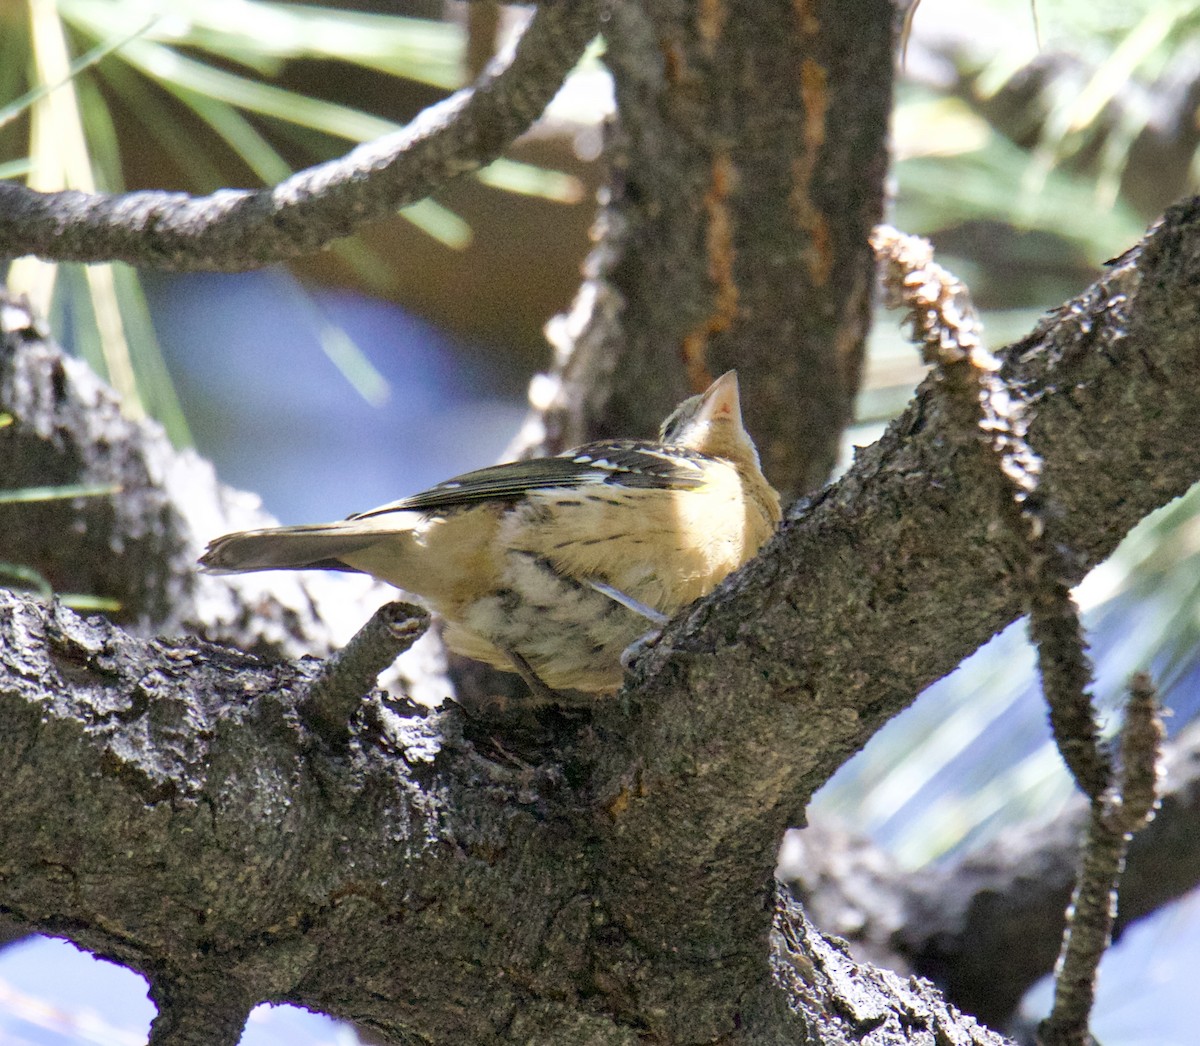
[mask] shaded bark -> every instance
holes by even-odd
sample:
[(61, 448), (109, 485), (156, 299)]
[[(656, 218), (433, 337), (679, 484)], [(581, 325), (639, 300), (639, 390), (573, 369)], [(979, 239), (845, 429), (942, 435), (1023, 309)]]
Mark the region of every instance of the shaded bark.
[(535, 405), (548, 407), (528, 441), (559, 450), (587, 438), (648, 434), (683, 396), (700, 391), (724, 370), (738, 366), (751, 431), (770, 480), (788, 497), (815, 488), (829, 476), (857, 389), (875, 272), (867, 235), (882, 215), (893, 48), (892, 6), (882, 0), (797, 5), (780, 0), (725, 0), (712, 4), (616, 2), (605, 32), (621, 123), (609, 130), (607, 198), (598, 222), (599, 244), (585, 267), (586, 281), (570, 315), (551, 329), (559, 356), (552, 384), (535, 389)]
[[(1019, 613), (1020, 583), (1010, 569), (1020, 554), (997, 541), (979, 457), (947, 438), (937, 385), (927, 381), (910, 407), (840, 481), (798, 507), (758, 558), (672, 624), (658, 643), (634, 666), (628, 748), (641, 756), (636, 787), (657, 800), (630, 802), (626, 837), (657, 839), (658, 865), (648, 868), (631, 853), (623, 866), (646, 883), (677, 880), (678, 864), (699, 869), (731, 852), (761, 855), (763, 837), (778, 839), (787, 822), (800, 823), (807, 797), (890, 717)], [(1072, 581), (1105, 556), (1139, 517), (1185, 490), (1199, 474), (1192, 424), (1200, 399), (1200, 375), (1190, 363), (1200, 345), (1192, 282), (1200, 273), (1200, 201), (1175, 208), (1142, 248), (1129, 253), (1107, 277), (1003, 355), (1005, 376), (1029, 400), (1029, 441), (1046, 463), (1043, 491), (1062, 518), (1060, 531), (1077, 557)], [(668, 925), (665, 912), (629, 882), (630, 922)], [(617, 748), (609, 765), (614, 776), (627, 757)], [(687, 910), (670, 912), (675, 925), (687, 924)], [(683, 774), (687, 786), (660, 791)]]
[[(967, 1041), (1000, 1042), (945, 1006), (926, 984), (904, 986), (886, 973), (861, 978), (784, 897), (777, 912), (773, 965), (789, 994), (773, 989), (767, 951), (681, 938), (668, 956), (613, 918), (598, 891), (605, 846), (620, 818), (574, 784), (599, 742), (581, 721), (547, 721), (534, 749), (480, 735), (458, 709), (405, 720), (375, 697), (365, 702), (348, 748), (329, 749), (300, 723), (295, 697), (315, 675), (314, 662), (268, 664), (226, 649), (188, 641), (138, 641), (99, 619), (86, 620), (0, 591), (0, 729), (9, 740), (0, 759), (6, 802), (0, 820), (5, 846), (3, 911), (33, 927), (60, 934), (146, 974), (162, 1007), (153, 1042), (202, 1042), (202, 1026), (231, 1029), (253, 1000), (291, 1001), (356, 1020), (396, 1041), (598, 1043), (739, 1041), (909, 1042), (912, 1027), (973, 1029)], [(849, 1010), (842, 1006), (849, 981), (857, 982)], [(673, 1001), (663, 991), (668, 984), (688, 991)]]
[(799, 905), (785, 895), (782, 900), (775, 962), (780, 981), (800, 1006), (816, 1042), (882, 1038), (903, 1042), (926, 1041), (974, 1046), (1004, 1043), (1005, 1039), (947, 1005), (928, 982), (914, 977), (904, 978), (886, 970), (860, 966), (849, 955), (844, 941), (824, 937), (815, 929)]

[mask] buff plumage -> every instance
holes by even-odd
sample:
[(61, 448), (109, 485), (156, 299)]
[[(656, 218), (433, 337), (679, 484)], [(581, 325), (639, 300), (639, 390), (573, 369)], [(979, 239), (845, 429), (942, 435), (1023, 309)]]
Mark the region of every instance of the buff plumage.
[(605, 441), (585, 445), (554, 457), (497, 465), (457, 477), (429, 490), (336, 523), (241, 532), (215, 539), (200, 562), (211, 572), (325, 568), (360, 571), (398, 587), (442, 617), (446, 644), (454, 651), (507, 670), (519, 670), (532, 684), (594, 692), (614, 691), (622, 679), (621, 653), (643, 634), (707, 592), (756, 553), (780, 522), (779, 497), (761, 474), (757, 453), (742, 423), (736, 374), (731, 370), (701, 394), (684, 402), (664, 423), (658, 441)]

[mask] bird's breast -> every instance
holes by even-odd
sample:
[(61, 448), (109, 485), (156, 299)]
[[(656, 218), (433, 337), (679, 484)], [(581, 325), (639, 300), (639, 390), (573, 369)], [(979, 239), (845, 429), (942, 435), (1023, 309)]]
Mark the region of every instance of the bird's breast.
[[(776, 522), (746, 491), (733, 466), (712, 467), (703, 488), (686, 490), (631, 488), (604, 485), (536, 491), (506, 513), (500, 522), (497, 546), (504, 550), (497, 589), (467, 607), (446, 635), (450, 647), (468, 656), (504, 666), (503, 648), (518, 651), (549, 687), (594, 690), (615, 689), (622, 679), (620, 656), (628, 646), (656, 625), (629, 605), (642, 604), (667, 617), (712, 590), (725, 576), (751, 558), (773, 530)], [(590, 586), (597, 581), (628, 598), (625, 603)]]

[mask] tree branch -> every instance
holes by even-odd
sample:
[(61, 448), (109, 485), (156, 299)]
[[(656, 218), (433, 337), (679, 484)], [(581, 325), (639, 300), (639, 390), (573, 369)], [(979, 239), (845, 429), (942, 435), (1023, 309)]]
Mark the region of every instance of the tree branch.
[(71, 483), (119, 489), (118, 495), (0, 505), (0, 531), (4, 536), (3, 559), (34, 570), (57, 592), (80, 592), (117, 602), (113, 618), (142, 633), (198, 633), (254, 651), (286, 656), (327, 653), (361, 623), (362, 605), (382, 601), (384, 589), (348, 575), (249, 577), (198, 574), (195, 560), (207, 541), (220, 532), (273, 525), (257, 497), (220, 485), (210, 464), (190, 452), (175, 451), (158, 424), (124, 418), (116, 395), (83, 363), (54, 346), (24, 304), (11, 300), (0, 289), (0, 410), (13, 420), (0, 429), (0, 490)]
[(822, 936), (785, 888), (781, 887), (773, 960), (779, 980), (799, 1002), (810, 1028), (819, 1030), (821, 1043), (857, 1043), (866, 1041), (907, 1042), (927, 1034), (934, 1043), (954, 1043), (963, 1046), (1002, 1046), (1004, 1039), (946, 1003), (927, 981), (911, 978), (904, 980), (890, 971), (859, 966), (849, 955), (844, 942)]
[(935, 263), (928, 242), (881, 226), (871, 240), (881, 256), (888, 305), (908, 308), (908, 320), (948, 399), (946, 415), (957, 416), (957, 430), (947, 433), (982, 450), (996, 496), (995, 521), (1025, 553), (1022, 562), (1030, 636), (1035, 645), (1055, 743), (1071, 774), (1092, 805), (1056, 970), (1053, 1011), (1038, 1027), (1038, 1041), (1045, 1046), (1088, 1046), (1098, 966), (1110, 943), (1118, 886), (1129, 841), (1150, 815), (1156, 799), (1156, 775), (1161, 733), (1156, 695), (1147, 675), (1136, 678), (1127, 708), (1122, 747), (1122, 772), (1118, 774), (1102, 741), (1091, 697), (1092, 672), (1077, 608), (1065, 578), (1070, 568), (1070, 549), (1056, 539), (1056, 521), (1037, 496), (1041, 462), (1025, 441), (1027, 425), (1022, 396), (996, 378), (1000, 363), (983, 348), (978, 323), (965, 287)]
[[(1053, 968), (1060, 944), (1062, 914), (1070, 900), (1079, 853), (1079, 842), (1090, 816), (1090, 801), (1077, 793), (1051, 822), (1027, 821), (1009, 827), (992, 841), (947, 861), (912, 872), (902, 871), (887, 853), (862, 836), (820, 818), (802, 832), (789, 833), (779, 869), (814, 922), (826, 931), (849, 939), (857, 958), (901, 972), (912, 972), (937, 982), (952, 1004), (993, 1027), (1009, 1027), (1025, 993)], [(1161, 806), (1155, 818), (1133, 838), (1122, 880), (1114, 939), (1118, 941), (1127, 928), (1194, 890), (1200, 879), (1200, 724), (1193, 724), (1165, 746)]]
[[(270, 666), (232, 651), (195, 643), (135, 640), (99, 619), (88, 620), (0, 591), (0, 779), (5, 793), (0, 830), (8, 845), (0, 876), (0, 912), (146, 973), (160, 1008), (152, 1042), (235, 1041), (241, 1020), (254, 1000), (291, 1001), (358, 1021), (395, 1041), (541, 1042), (585, 1046), (628, 1046), (647, 1037), (681, 1043), (712, 1041), (779, 1046), (808, 1035), (827, 1045), (894, 1046), (919, 1028), (951, 1041), (999, 1046), (1002, 1040), (946, 1006), (930, 986), (861, 968), (815, 931), (785, 895), (779, 898), (770, 948), (756, 958), (762, 977), (747, 981), (746, 956), (681, 936), (675, 957), (656, 955), (611, 917), (596, 889), (606, 847), (622, 827), (568, 784), (595, 739), (589, 728), (542, 736), (536, 764), (488, 738), (466, 738), (460, 711), (402, 720), (372, 698), (337, 754), (311, 742), (297, 713), (297, 699), (316, 674), (310, 661)], [(688, 997), (663, 1010), (666, 987), (685, 988)]]
[(312, 728), (331, 744), (344, 745), (349, 739), (348, 723), (362, 701), (375, 687), (378, 676), (417, 641), (429, 626), (429, 613), (416, 605), (399, 602), (390, 602), (381, 607), (344, 647), (326, 661), (320, 674), (305, 691), (298, 704), (301, 715)]
[(346, 156), (302, 171), (276, 186), (259, 190), (223, 190), (204, 198), (155, 190), (114, 195), (68, 191), (44, 194), (10, 183), (0, 183), (0, 258), (35, 254), (51, 260), (90, 262), (117, 260), (165, 269), (239, 270), (299, 256), (354, 231), (358, 226), (425, 197), (450, 179), (478, 169), (496, 157), (542, 113), (598, 29), (602, 0), (574, 0), (540, 6), (508, 62), (498, 61), (473, 85), (426, 109), (402, 131), (355, 148)]
[[(179, 984), (199, 966), (233, 980), (252, 1000), (283, 999), (395, 1030), (400, 1026), (470, 1042), (496, 1041), (520, 1003), (539, 1004), (522, 985), (545, 977), (538, 964), (559, 968), (560, 978), (577, 966), (580, 922), (578, 860), (558, 859), (554, 879), (532, 857), (563, 849), (537, 830), (544, 801), (519, 792), (515, 776), (457, 737), (453, 716), (400, 720), (375, 698), (366, 701), (348, 748), (334, 753), (311, 741), (296, 710), (297, 696), (317, 673), (314, 661), (268, 664), (247, 655), (193, 641), (140, 641), (96, 617), (88, 621), (0, 590), (0, 775), (6, 800), (0, 813), (2, 909), (28, 926), (61, 935), (145, 973), (159, 996), (183, 995), (184, 1010), (163, 1018), (196, 1024), (205, 988)], [(488, 927), (504, 911), (518, 939)], [(570, 960), (553, 944), (556, 932), (572, 942)]]
[[(345, 756), (335, 757), (309, 745), (293, 704), (312, 667), (269, 664), (197, 643), (140, 643), (111, 628), (1, 596), (0, 783), (11, 802), (0, 813), (0, 835), (11, 840), (0, 902), (7, 913), (156, 975), (169, 954), (181, 969), (195, 953), (225, 958), (262, 992), (379, 1025), (395, 1036), (428, 1027), (476, 1042), (513, 1034), (515, 1013), (545, 1031), (569, 1020), (610, 1037), (635, 1025), (663, 1038), (719, 1037), (752, 1016), (761, 1037), (773, 1018), (759, 998), (770, 950), (770, 873), (783, 827), (800, 821), (809, 793), (886, 719), (1018, 612), (1021, 587), (1009, 551), (987, 531), (978, 455), (949, 450), (938, 400), (925, 387), (907, 412), (838, 484), (797, 509), (760, 558), (671, 625), (637, 665), (623, 699), (501, 747), (452, 710), (425, 720), (401, 720), (370, 700)], [(1085, 566), (1100, 559), (1137, 519), (1200, 476), (1200, 449), (1191, 437), (1200, 403), (1196, 283), (1200, 278), (1200, 201), (1177, 207), (1099, 283), (1003, 356), (1004, 373), (1030, 401), (1029, 440), (1046, 463), (1045, 484), (1064, 512), (1063, 532)]]
[(244, 1001), (245, 987), (222, 972), (207, 977), (202, 973), (193, 971), (180, 983), (171, 985), (162, 980), (153, 986), (150, 993), (159, 1013), (152, 1023), (148, 1046), (237, 1046), (253, 1004)]
[[(624, 831), (608, 855), (619, 894), (608, 901), (646, 939), (666, 948), (672, 932), (702, 932), (696, 920), (745, 917), (731, 899), (706, 894), (703, 904), (665, 904), (653, 883), (686, 881), (702, 868), (726, 868), (737, 853), (743, 894), (771, 862), (773, 845), (789, 823), (801, 823), (808, 796), (885, 722), (1021, 611), (1023, 553), (989, 528), (991, 484), (977, 453), (955, 448), (938, 398), (926, 382), (909, 408), (839, 482), (797, 507), (761, 556), (673, 623), (633, 668), (628, 717), (616, 709), (598, 709), (606, 729), (629, 740), (601, 753), (596, 792), (619, 808)], [(1200, 474), (1200, 449), (1192, 436), (1200, 402), (1200, 374), (1193, 364), (1200, 347), (1200, 304), (1190, 289), (1200, 277), (1200, 200), (1174, 207), (1141, 246), (1127, 253), (1103, 279), (1001, 355), (1003, 377), (1024, 391), (1029, 411), (1028, 441), (1045, 463), (1043, 491), (1063, 512), (1059, 533), (1079, 555), (1072, 582), (1108, 554), (1136, 520), (1186, 489)], [(651, 862), (634, 840), (655, 839)], [(718, 936), (739, 939), (732, 925)]]

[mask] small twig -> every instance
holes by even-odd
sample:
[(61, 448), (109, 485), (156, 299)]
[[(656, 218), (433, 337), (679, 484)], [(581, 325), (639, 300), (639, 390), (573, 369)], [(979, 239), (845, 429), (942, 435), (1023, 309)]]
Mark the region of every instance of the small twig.
[(1111, 759), (1101, 743), (1100, 730), (1091, 701), (1092, 670), (1077, 608), (1066, 580), (1065, 553), (1043, 533), (1030, 542), (1030, 555), (1028, 564), (1029, 634), (1035, 646), (1054, 739), (1061, 755), (1081, 790), (1094, 802), (1102, 796), (1113, 777)]
[(1028, 423), (1022, 401), (1001, 378), (999, 361), (983, 347), (980, 327), (965, 286), (936, 262), (928, 242), (881, 225), (874, 233), (871, 242), (884, 267), (883, 280), (890, 307), (903, 307), (926, 362), (933, 364), (948, 395), (945, 403), (953, 428), (982, 449), (995, 481), (995, 519), (1009, 533), (1024, 559), (1030, 634), (1035, 643), (1055, 742), (1079, 786), (1092, 800), (1102, 796), (1111, 778), (1111, 763), (1101, 745), (1088, 689), (1092, 675), (1077, 611), (1068, 586), (1067, 550), (1053, 541), (1043, 507), (1037, 495), (1042, 463), (1025, 440)]
[(983, 348), (978, 322), (965, 287), (934, 261), (929, 243), (882, 226), (873, 235), (873, 245), (883, 265), (889, 305), (907, 308), (912, 332), (948, 394), (944, 401), (952, 432), (983, 448), (997, 497), (995, 519), (1010, 535), (1023, 558), (1030, 636), (1037, 647), (1044, 692), (1057, 747), (1077, 783), (1093, 803), (1073, 899), (1068, 913), (1057, 971), (1054, 1010), (1038, 1030), (1041, 1046), (1085, 1046), (1092, 1041), (1088, 1030), (1099, 962), (1111, 940), (1117, 885), (1132, 831), (1144, 824), (1153, 807), (1161, 735), (1154, 692), (1147, 676), (1134, 678), (1123, 736), (1123, 765), (1120, 781), (1103, 746), (1089, 691), (1092, 675), (1079, 616), (1068, 585), (1068, 551), (1053, 540), (1044, 509), (1037, 496), (1041, 463), (1025, 440), (1028, 423), (1021, 399), (1002, 381), (998, 360)]
[(298, 706), (303, 719), (331, 744), (342, 744), (347, 739), (349, 721), (365, 696), (375, 687), (378, 675), (422, 636), (429, 626), (429, 614), (422, 608), (402, 602), (390, 602), (379, 608), (372, 617), (351, 639), (344, 648), (326, 660), (319, 674), (309, 685)]
[(1078, 874), (1055, 976), (1055, 994), (1052, 1012), (1039, 1026), (1038, 1039), (1041, 1046), (1090, 1046), (1089, 1017), (1093, 1005), (1099, 964), (1109, 945), (1117, 909), (1118, 886), (1132, 834), (1151, 820), (1157, 799), (1158, 770), (1164, 733), (1159, 715), (1157, 696), (1148, 676), (1140, 674), (1133, 678), (1121, 741), (1122, 766), (1119, 782), (1100, 799), (1093, 801)]
[(371, 221), (424, 198), (448, 180), (476, 170), (493, 160), (541, 114), (600, 27), (601, 0), (572, 0), (539, 7), (508, 63), (493, 62), (475, 84), (430, 107), (400, 131), (356, 148), (343, 157), (301, 171), (276, 186), (254, 191), (225, 189), (207, 197), (160, 191), (108, 194), (71, 191), (40, 193), (14, 183), (0, 183), (0, 257), (13, 258), (32, 253), (47, 259), (92, 262), (116, 260), (171, 269), (239, 270), (309, 253)]
[(1120, 807), (1112, 810), (1109, 815), (1126, 833), (1134, 833), (1152, 820), (1160, 798), (1161, 759), (1165, 735), (1160, 713), (1160, 704), (1155, 686), (1147, 672), (1136, 673), (1130, 682), (1130, 695), (1121, 737), (1121, 754)]

